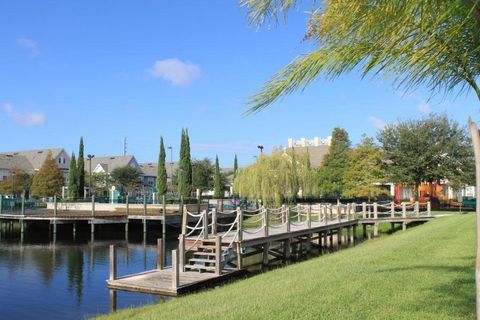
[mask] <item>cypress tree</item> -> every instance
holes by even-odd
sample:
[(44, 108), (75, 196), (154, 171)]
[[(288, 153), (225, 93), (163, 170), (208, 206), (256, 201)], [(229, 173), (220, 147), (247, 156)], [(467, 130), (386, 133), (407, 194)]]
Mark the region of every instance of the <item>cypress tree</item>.
[(73, 152), (72, 154), (69, 167), (68, 184), (68, 196), (70, 199), (74, 199), (78, 197), (78, 182), (77, 169), (77, 165), (75, 155)]
[(214, 197), (218, 199), (219, 198), (221, 197), (221, 184), (220, 169), (219, 165), (218, 154), (216, 157), (215, 164), (215, 168), (214, 187)]
[(234, 161), (233, 174), (234, 179), (237, 175), (238, 167), (238, 163), (237, 156), (235, 153)]
[(80, 141), (79, 150), (79, 154), (77, 164), (77, 183), (78, 191), (77, 193), (78, 197), (84, 197), (85, 178), (84, 157), (84, 148), (83, 137), (81, 137)]
[(182, 129), (181, 139), (179, 155), (178, 174), (177, 172), (178, 180), (178, 186), (179, 194), (183, 196), (183, 186), (185, 183), (184, 178), (185, 174), (184, 170), (185, 148), (185, 132), (183, 128)]
[(191, 160), (190, 147), (190, 142), (189, 138), (188, 129), (185, 129), (185, 134), (186, 144), (185, 142), (186, 148), (186, 158), (185, 163), (186, 161), (187, 174), (186, 178), (187, 182), (187, 188), (186, 192), (190, 195), (192, 191), (193, 175), (192, 164)]
[(163, 139), (163, 137), (161, 137), (160, 142), (160, 150), (157, 169), (157, 191), (159, 196), (161, 196), (166, 195), (167, 191), (167, 175), (165, 162), (166, 156)]

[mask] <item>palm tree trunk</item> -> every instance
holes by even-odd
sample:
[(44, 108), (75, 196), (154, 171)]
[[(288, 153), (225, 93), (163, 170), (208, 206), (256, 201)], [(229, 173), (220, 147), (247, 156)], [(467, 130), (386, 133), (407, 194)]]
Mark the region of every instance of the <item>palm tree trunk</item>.
[(477, 244), (476, 267), (475, 275), (476, 283), (476, 303), (477, 319), (480, 319), (480, 200), (480, 137), (480, 133), (476, 124), (469, 118), (468, 121), (472, 137), (475, 158), (476, 172), (476, 213), (477, 217), (476, 221), (477, 227)]

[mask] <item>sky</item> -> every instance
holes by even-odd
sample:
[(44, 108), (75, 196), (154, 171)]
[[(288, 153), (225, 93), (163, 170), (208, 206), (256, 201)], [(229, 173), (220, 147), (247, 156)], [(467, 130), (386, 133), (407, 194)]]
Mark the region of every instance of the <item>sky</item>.
[[(84, 136), (86, 153), (102, 156), (123, 155), (123, 140), (127, 138), (127, 153), (135, 155), (139, 162), (157, 162), (161, 135), (167, 146), (172, 146), (173, 162), (178, 158), (181, 130), (188, 127), (193, 158), (218, 157), (223, 167), (231, 167), (236, 153), (241, 166), (252, 163), (258, 153), (257, 145), (263, 145), (267, 153), (275, 147), (286, 145), (288, 138), (326, 138), (337, 125), (346, 129), (353, 144), (358, 143), (364, 133), (372, 137), (386, 124), (409, 118), (420, 118), (431, 112), (445, 113), (464, 125), (470, 115), (474, 121), (480, 121), (480, 104), (473, 92), (448, 95), (431, 95), (425, 87), (406, 93), (396, 88), (390, 79), (362, 77), (355, 71), (331, 81), (320, 79), (305, 89), (282, 99), (267, 109), (256, 114), (245, 116), (246, 102), (274, 73), (298, 56), (312, 49), (312, 43), (302, 42), (308, 15), (305, 8), (297, 8), (289, 17), (286, 23), (269, 24), (259, 27), (249, 25), (246, 9), (239, 6), (236, 1), (186, 1), (53, 1), (51, 0), (0, 1), (0, 152), (55, 147), (62, 147), (77, 154), (80, 136)], [(167, 161), (171, 160), (167, 149)]]

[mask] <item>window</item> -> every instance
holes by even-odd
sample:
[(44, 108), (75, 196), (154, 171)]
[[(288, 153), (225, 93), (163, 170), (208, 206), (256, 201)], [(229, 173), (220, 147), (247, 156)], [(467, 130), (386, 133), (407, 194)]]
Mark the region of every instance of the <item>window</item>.
[(63, 164), (67, 163), (66, 162), (66, 158), (63, 158)]
[(58, 158), (58, 163), (61, 164), (61, 158)]

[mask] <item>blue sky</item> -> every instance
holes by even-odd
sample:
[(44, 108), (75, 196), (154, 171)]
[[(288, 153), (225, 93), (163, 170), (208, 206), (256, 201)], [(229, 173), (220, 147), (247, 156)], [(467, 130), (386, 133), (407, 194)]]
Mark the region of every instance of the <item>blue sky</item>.
[(222, 165), (231, 168), (235, 152), (241, 165), (251, 163), (258, 151), (256, 145), (263, 144), (267, 152), (274, 146), (285, 145), (288, 138), (327, 137), (335, 126), (341, 126), (347, 130), (353, 143), (358, 142), (362, 134), (373, 135), (384, 124), (411, 117), (420, 117), (429, 112), (444, 112), (464, 124), (469, 116), (480, 121), (480, 104), (473, 93), (431, 98), (427, 90), (422, 89), (404, 94), (396, 91), (389, 79), (362, 79), (356, 72), (331, 81), (319, 80), (302, 92), (291, 95), (262, 112), (244, 117), (245, 101), (276, 71), (300, 54), (308, 52), (310, 44), (301, 42), (308, 16), (300, 9), (291, 15), (286, 25), (266, 25), (261, 28), (249, 26), (245, 10), (234, 1), (1, 1), (0, 6), (0, 124), (0, 150), (5, 151), (64, 146), (68, 152), (77, 151), (79, 136), (85, 137), (86, 152), (100, 155), (122, 155), (124, 136), (128, 141), (128, 153), (135, 155), (140, 162), (157, 161), (160, 135), (164, 137), (166, 144), (173, 146), (173, 159), (178, 158), (181, 127), (188, 127), (193, 158), (219, 157)]

